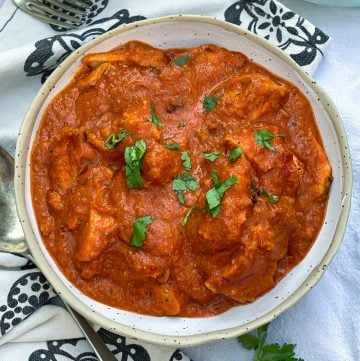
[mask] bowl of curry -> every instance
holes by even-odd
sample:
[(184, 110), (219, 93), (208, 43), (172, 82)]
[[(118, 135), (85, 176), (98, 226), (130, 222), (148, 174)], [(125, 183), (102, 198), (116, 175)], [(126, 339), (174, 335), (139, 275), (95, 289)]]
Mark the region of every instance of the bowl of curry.
[(351, 177), (346, 138), (336, 109), (322, 89), (285, 55), (264, 40), (236, 26), (204, 17), (180, 16), (148, 20), (116, 29), (85, 45), (63, 62), (45, 83), (26, 116), (17, 145), (16, 191), (18, 209), (32, 254), (47, 278), (74, 308), (93, 321), (110, 330), (157, 343), (191, 345), (244, 333), (270, 320), (293, 304), (315, 284), (338, 248), (344, 231), (350, 203)]

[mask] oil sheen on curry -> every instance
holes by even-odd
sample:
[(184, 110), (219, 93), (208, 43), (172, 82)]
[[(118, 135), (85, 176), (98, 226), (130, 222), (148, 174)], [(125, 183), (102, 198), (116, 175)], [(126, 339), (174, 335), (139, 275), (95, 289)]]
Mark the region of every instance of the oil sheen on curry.
[(157, 49), (143, 43), (132, 41), (106, 53), (89, 54), (83, 57), (81, 68), (69, 85), (54, 98), (45, 112), (33, 146), (31, 158), (31, 192), (37, 221), (44, 243), (67, 278), (84, 293), (97, 301), (123, 309), (145, 314), (202, 317), (218, 314), (237, 305), (251, 302), (271, 289), (306, 255), (316, 238), (323, 222), (332, 174), (309, 102), (299, 89), (240, 54), (210, 44), (188, 49)]

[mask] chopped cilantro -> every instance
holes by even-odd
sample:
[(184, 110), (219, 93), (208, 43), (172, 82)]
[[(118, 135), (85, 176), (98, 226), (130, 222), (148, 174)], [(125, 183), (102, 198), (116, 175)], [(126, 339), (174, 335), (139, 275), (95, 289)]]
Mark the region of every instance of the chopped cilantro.
[(173, 60), (174, 63), (179, 66), (184, 66), (188, 61), (190, 57), (189, 55), (180, 55), (178, 58)]
[(182, 153), (181, 151), (181, 160), (183, 161), (183, 165), (186, 171), (187, 169), (187, 171), (191, 170), (191, 161), (189, 153), (187, 151), (183, 151)]
[(233, 162), (243, 154), (243, 149), (241, 147), (237, 146), (233, 148), (228, 156), (228, 157), (231, 162)]
[(149, 216), (144, 216), (137, 218), (135, 222), (133, 224), (133, 231), (132, 236), (130, 242), (130, 246), (135, 247), (143, 247), (143, 243), (145, 239), (147, 230), (147, 226), (151, 224), (152, 222), (152, 216), (147, 215)]
[(221, 153), (219, 151), (215, 151), (211, 153), (206, 153), (204, 154), (204, 158), (212, 162), (213, 162), (219, 157)]
[(287, 135), (283, 133), (279, 133), (278, 135), (275, 135), (266, 129), (260, 129), (255, 136), (255, 140), (257, 144), (261, 147), (264, 147), (275, 154), (276, 150), (274, 146), (272, 145), (271, 141), (276, 137), (284, 137)]
[(221, 183), (219, 179), (216, 171), (212, 171), (211, 174), (215, 186), (209, 190), (206, 194), (206, 198), (209, 210), (213, 217), (215, 217), (219, 214), (220, 210), (221, 201), (226, 191), (228, 190), (237, 182), (238, 178), (235, 176), (230, 177), (222, 183)]
[(172, 189), (177, 193), (178, 199), (180, 204), (184, 204), (184, 197), (183, 192), (187, 190), (192, 190), (194, 191), (199, 189), (200, 187), (199, 185), (193, 177), (189, 174), (182, 174), (184, 175), (179, 175), (173, 180), (172, 185)]
[(141, 169), (142, 159), (146, 151), (146, 144), (144, 140), (140, 139), (141, 140), (137, 140), (134, 146), (126, 147), (124, 155), (126, 165), (125, 167), (125, 171), (127, 179), (127, 184), (129, 188), (143, 188), (143, 182), (140, 171)]
[(210, 95), (206, 95), (204, 98), (203, 104), (203, 108), (204, 112), (209, 112), (214, 109), (217, 104), (218, 104), (218, 100), (212, 96)]
[(113, 133), (109, 135), (109, 136), (104, 142), (104, 146), (108, 149), (113, 149), (117, 143), (121, 142), (125, 137), (129, 135), (129, 132), (125, 129), (124, 129), (120, 131), (117, 136), (114, 134)]
[(194, 208), (197, 208), (197, 206), (193, 206), (189, 208), (186, 214), (181, 223), (182, 226), (185, 226), (187, 223)]
[(166, 149), (173, 150), (178, 150), (180, 146), (178, 143), (174, 143), (170, 144), (163, 144), (163, 145)]
[(164, 123), (160, 121), (157, 115), (156, 114), (154, 106), (151, 103), (150, 107), (150, 111), (151, 115), (148, 119), (148, 121), (154, 124), (159, 127), (163, 127), (164, 125)]
[(270, 204), (274, 204), (278, 202), (280, 198), (278, 195), (270, 194), (264, 189), (261, 192), (261, 194), (265, 196)]

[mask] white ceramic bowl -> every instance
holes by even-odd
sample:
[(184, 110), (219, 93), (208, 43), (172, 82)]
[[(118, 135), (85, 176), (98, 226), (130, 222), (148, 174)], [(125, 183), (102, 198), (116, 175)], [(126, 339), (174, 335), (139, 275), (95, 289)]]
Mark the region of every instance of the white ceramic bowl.
[[(175, 16), (147, 20), (120, 27), (101, 36), (80, 48), (65, 60), (49, 78), (36, 97), (24, 120), (18, 140), (16, 162), (15, 183), (18, 211), (30, 249), (39, 267), (49, 281), (71, 306), (91, 321), (111, 331), (144, 340), (149, 342), (171, 346), (177, 345), (190, 346), (214, 340), (238, 336), (270, 321), (299, 300), (319, 279), (340, 245), (345, 228), (350, 205), (352, 179), (347, 141), (339, 115), (333, 103), (321, 88), (297, 65), (284, 53), (268, 42), (237, 26), (210, 18), (198, 16)], [(224, 313), (213, 317), (203, 318), (160, 317), (142, 315), (117, 309), (100, 303), (84, 295), (64, 277), (42, 242), (35, 219), (30, 196), (30, 151), (42, 114), (51, 100), (69, 81), (80, 65), (81, 58), (85, 53), (105, 51), (130, 40), (140, 40), (161, 48), (178, 47), (194, 47), (201, 44), (210, 43), (244, 53), (251, 59), (298, 86), (306, 94), (312, 105), (334, 175), (325, 222), (315, 243), (303, 261), (296, 267), (272, 290), (252, 303), (235, 307)]]

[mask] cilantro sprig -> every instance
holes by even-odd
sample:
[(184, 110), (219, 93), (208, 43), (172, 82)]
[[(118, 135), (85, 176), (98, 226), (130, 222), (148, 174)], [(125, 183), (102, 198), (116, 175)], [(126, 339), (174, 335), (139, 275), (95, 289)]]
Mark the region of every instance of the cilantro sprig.
[(243, 153), (243, 149), (241, 147), (237, 146), (233, 148), (232, 149), (230, 153), (229, 153), (228, 157), (231, 162), (235, 162), (236, 159), (240, 157)]
[(130, 246), (135, 247), (139, 247), (137, 248), (143, 247), (143, 244), (146, 237), (147, 227), (151, 224), (153, 219), (152, 216), (148, 215), (147, 216), (143, 216), (136, 219), (136, 220), (133, 224), (133, 231), (132, 236), (130, 242)]
[(248, 334), (244, 335), (238, 337), (238, 340), (246, 350), (256, 350), (252, 361), (305, 361), (302, 359), (296, 357), (294, 350), (297, 345), (291, 344), (284, 344), (280, 346), (278, 343), (269, 344), (265, 344), (269, 323), (257, 329), (257, 335)]
[(151, 103), (150, 108), (150, 112), (151, 116), (148, 119), (148, 121), (154, 124), (159, 127), (163, 127), (164, 125), (164, 123), (160, 121), (155, 111), (155, 109), (153, 105)]
[(179, 57), (173, 60), (174, 64), (175, 64), (182, 67), (183, 66), (187, 63), (190, 57), (189, 55), (180, 55)]
[(105, 148), (109, 149), (113, 149), (117, 143), (121, 142), (122, 140), (130, 134), (126, 129), (124, 129), (120, 131), (117, 136), (113, 133), (110, 134), (108, 138), (104, 141), (104, 144)]
[(267, 149), (273, 153), (277, 152), (276, 151), (275, 147), (271, 143), (274, 138), (278, 137), (282, 137), (282, 138), (286, 136), (286, 134), (282, 133), (277, 134), (279, 135), (275, 135), (268, 130), (266, 129), (260, 129), (255, 136), (255, 140), (258, 146), (263, 147)]
[(209, 153), (205, 153), (204, 156), (204, 158), (212, 162), (213, 162), (221, 155), (220, 151), (216, 151)]
[(228, 190), (237, 182), (238, 178), (235, 176), (230, 177), (222, 183), (221, 182), (218, 177), (217, 172), (213, 170), (211, 173), (211, 177), (214, 183), (214, 187), (209, 190), (206, 194), (206, 198), (208, 206), (209, 211), (214, 218), (220, 213), (220, 209), (221, 201), (226, 191)]
[(184, 195), (183, 193), (188, 190), (197, 191), (200, 187), (200, 186), (193, 177), (189, 174), (181, 174), (183, 175), (179, 175), (173, 180), (172, 185), (172, 189), (176, 192), (180, 204), (184, 204), (185, 203), (184, 199)]
[(143, 181), (141, 175), (141, 171), (142, 159), (146, 151), (146, 145), (145, 140), (141, 139), (137, 140), (134, 146), (126, 147), (124, 155), (126, 165), (125, 166), (125, 171), (127, 179), (127, 184), (129, 188), (143, 188)]

